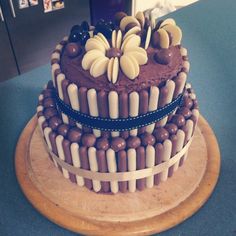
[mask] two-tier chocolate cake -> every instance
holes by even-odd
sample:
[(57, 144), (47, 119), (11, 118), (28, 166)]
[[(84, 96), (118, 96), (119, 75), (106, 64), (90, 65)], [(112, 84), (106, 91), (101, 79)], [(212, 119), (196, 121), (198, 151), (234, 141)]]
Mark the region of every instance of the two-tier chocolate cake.
[(37, 109), (38, 123), (45, 141), (51, 159), (64, 176), (74, 183), (99, 193), (133, 192), (147, 188), (151, 188), (172, 176), (184, 164), (199, 115), (197, 100), (190, 84), (186, 83), (190, 65), (188, 59), (187, 50), (181, 46), (182, 31), (173, 19), (167, 19), (152, 26), (142, 12), (138, 12), (135, 17), (129, 16), (122, 12), (115, 14), (113, 23), (101, 20), (93, 27), (84, 22), (80, 25), (76, 25), (72, 27), (69, 37), (65, 37), (56, 47), (51, 57), (52, 79), (40, 95)]

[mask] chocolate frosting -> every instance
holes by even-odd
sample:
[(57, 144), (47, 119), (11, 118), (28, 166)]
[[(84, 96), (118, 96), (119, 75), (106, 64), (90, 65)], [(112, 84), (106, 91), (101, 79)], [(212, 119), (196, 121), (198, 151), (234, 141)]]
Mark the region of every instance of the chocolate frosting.
[(147, 88), (153, 85), (157, 86), (166, 80), (174, 78), (180, 72), (182, 68), (183, 60), (178, 46), (171, 46), (169, 49), (172, 55), (170, 63), (167, 65), (162, 65), (156, 62), (154, 58), (155, 53), (159, 51), (160, 49), (150, 47), (147, 49), (148, 61), (146, 65), (140, 66), (140, 72), (138, 76), (135, 80), (131, 80), (126, 77), (120, 69), (118, 78), (117, 83), (113, 84), (108, 81), (106, 73), (96, 78), (92, 77), (89, 72), (84, 70), (81, 65), (82, 58), (85, 52), (77, 57), (71, 59), (67, 54), (66, 50), (63, 50), (61, 61), (61, 67), (62, 71), (66, 76), (69, 81), (74, 83), (81, 87), (90, 88), (94, 88), (99, 91), (102, 90), (107, 91), (114, 90), (119, 93), (124, 92), (139, 91), (145, 88)]

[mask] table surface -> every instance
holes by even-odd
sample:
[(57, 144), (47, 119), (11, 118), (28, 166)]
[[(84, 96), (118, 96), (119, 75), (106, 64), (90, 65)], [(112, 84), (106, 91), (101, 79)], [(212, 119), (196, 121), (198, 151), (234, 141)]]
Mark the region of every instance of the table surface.
[[(209, 122), (216, 134), (221, 150), (222, 165), (219, 181), (213, 194), (204, 206), (195, 215), (176, 227), (161, 234), (165, 236), (174, 235), (182, 236), (187, 235), (199, 236), (206, 235), (236, 235), (236, 186), (235, 182), (236, 178), (236, 150), (235, 146), (236, 134), (236, 110), (234, 106), (236, 99), (235, 93), (236, 89), (236, 31), (235, 22), (236, 2), (232, 0), (204, 0), (171, 14), (182, 28), (184, 34), (183, 45), (188, 48), (191, 65), (190, 80), (198, 97), (201, 113)], [(35, 113), (38, 95), (50, 77), (50, 68), (48, 64), (30, 72), (0, 84), (0, 187), (0, 235), (9, 236), (25, 236), (32, 235), (36, 236), (49, 235), (65, 236), (76, 235), (50, 222), (36, 211), (26, 199), (21, 191), (16, 179), (14, 167), (14, 152), (18, 137), (28, 121)]]

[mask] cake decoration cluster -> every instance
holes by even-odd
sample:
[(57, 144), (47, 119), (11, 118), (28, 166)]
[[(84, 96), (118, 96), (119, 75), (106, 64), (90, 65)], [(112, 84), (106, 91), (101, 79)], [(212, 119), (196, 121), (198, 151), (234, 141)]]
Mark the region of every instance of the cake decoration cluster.
[(107, 76), (109, 81), (113, 83), (113, 84), (117, 82), (119, 70), (119, 67), (121, 67), (122, 72), (131, 80), (135, 79), (139, 74), (139, 65), (143, 65), (146, 64), (148, 59), (146, 51), (140, 47), (141, 40), (140, 36), (134, 34), (126, 35), (122, 36), (121, 30), (115, 31), (115, 29), (112, 33), (111, 46), (110, 44), (103, 34), (99, 33), (93, 37), (88, 40), (85, 46), (86, 53), (83, 58), (82, 62), (82, 66), (84, 70), (90, 70), (90, 74), (95, 78), (102, 75), (107, 72)]

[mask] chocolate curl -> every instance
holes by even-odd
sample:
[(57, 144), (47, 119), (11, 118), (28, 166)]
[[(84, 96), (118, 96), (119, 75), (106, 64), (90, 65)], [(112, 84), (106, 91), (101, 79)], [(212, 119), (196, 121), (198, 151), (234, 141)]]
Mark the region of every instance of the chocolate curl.
[[(117, 172), (117, 168), (116, 159), (115, 153), (113, 149), (109, 148), (106, 152), (107, 162), (108, 167), (108, 171), (111, 173), (113, 173)], [(116, 181), (110, 181), (111, 191), (113, 193), (117, 193), (119, 190), (118, 182)]]
[[(63, 95), (63, 99), (65, 103), (65, 104), (70, 105), (70, 101), (68, 93), (68, 89), (67, 89), (70, 83), (67, 79), (64, 79), (62, 82), (62, 89)], [(74, 120), (73, 120), (68, 117), (69, 123), (70, 124), (73, 126), (74, 124), (75, 126), (75, 124)]]
[[(193, 125), (194, 127), (193, 121), (189, 119), (190, 120), (187, 120), (186, 124), (182, 127), (182, 131), (183, 130), (185, 134), (184, 145), (185, 146), (192, 136), (193, 134)], [(188, 154), (188, 150), (181, 158), (180, 161), (179, 166), (183, 166), (182, 165), (186, 159)]]
[[(88, 150), (88, 154), (89, 160), (90, 170), (94, 172), (98, 172), (98, 165), (96, 155), (96, 148), (92, 147), (91, 146)], [(92, 180), (93, 188), (93, 189), (95, 192), (99, 192), (101, 189), (101, 185), (100, 181), (96, 180)]]
[[(64, 161), (65, 161), (65, 156), (62, 144), (64, 139), (62, 135), (58, 135), (56, 138), (56, 144), (59, 158)], [(68, 179), (69, 178), (69, 174), (67, 170), (63, 168), (62, 167), (62, 172), (64, 177)]]
[[(113, 91), (111, 91), (108, 96), (109, 106), (109, 112), (110, 118), (114, 119), (118, 118), (119, 114), (119, 103), (118, 96), (117, 92)], [(117, 137), (119, 136), (119, 132), (111, 132), (112, 137)]]
[[(72, 158), (70, 150), (70, 142), (68, 140), (64, 139), (62, 143), (62, 145), (64, 152), (66, 164), (67, 163), (71, 165), (73, 164), (72, 162)], [(76, 176), (73, 174), (69, 172), (69, 177), (71, 181), (71, 182), (76, 183)]]
[[(81, 165), (79, 153), (79, 145), (76, 143), (72, 143), (70, 147), (71, 154), (72, 158), (72, 162), (74, 167), (81, 168)], [(79, 186), (84, 186), (84, 178), (80, 176), (76, 175), (76, 181)]]
[[(79, 150), (80, 164), (81, 162), (82, 169), (88, 170), (90, 169), (89, 166), (88, 155), (87, 148), (85, 147), (80, 147)], [(93, 186), (92, 184), (92, 180), (90, 179), (84, 178), (85, 186), (89, 189), (91, 190)]]
[(57, 84), (56, 86), (56, 80), (55, 71), (60, 69), (60, 65), (58, 64), (53, 64), (51, 67), (51, 72), (53, 84), (56, 89)]
[[(129, 99), (129, 109), (130, 117), (134, 117), (138, 115), (139, 109), (139, 94), (136, 92), (132, 92), (131, 94), (130, 92)], [(130, 135), (133, 136), (137, 136), (138, 130), (139, 129), (134, 129), (130, 131)]]
[[(168, 139), (164, 141), (163, 144), (163, 150), (164, 148), (163, 152), (162, 161), (166, 162), (167, 161), (170, 159), (171, 155), (172, 148), (172, 144), (171, 140)], [(162, 172), (161, 173), (161, 181), (166, 181), (168, 177), (168, 169), (167, 169)]]
[[(57, 76), (57, 82), (56, 80), (58, 89), (58, 94), (60, 98), (60, 99), (64, 101), (64, 96), (62, 87), (62, 83), (65, 79), (65, 75), (61, 73)], [(64, 123), (68, 124), (69, 122), (68, 116), (63, 113), (62, 114), (62, 119)]]
[[(137, 155), (137, 170), (144, 169), (146, 167), (145, 158), (145, 150), (143, 146), (139, 146), (141, 147), (138, 147), (136, 151)], [(137, 182), (137, 189), (141, 191), (144, 189), (145, 189), (145, 182), (146, 184), (145, 178), (141, 179), (138, 179)]]
[[(97, 150), (96, 156), (97, 155), (98, 168), (99, 172), (103, 173), (107, 173), (108, 171), (107, 163), (106, 158), (106, 154), (104, 150)], [(110, 191), (110, 189), (109, 182), (105, 181), (102, 181), (101, 184), (101, 190), (106, 193)]]
[[(155, 86), (152, 86), (150, 89), (150, 95), (149, 102), (148, 111), (152, 111), (156, 110), (158, 106), (159, 96), (159, 88)], [(150, 125), (149, 124), (146, 128), (146, 130), (148, 133), (152, 133), (155, 127), (155, 123), (154, 123)]]
[[(129, 100), (128, 93), (124, 92), (122, 92), (119, 96), (119, 117), (122, 118), (128, 118), (129, 114)], [(121, 134), (122, 137), (127, 138), (129, 136), (129, 132), (127, 131), (122, 131)]]
[[(170, 80), (169, 82), (168, 80), (166, 84), (161, 90), (160, 98), (159, 102), (159, 106), (157, 107), (161, 108), (164, 107), (164, 106), (172, 101), (174, 93), (175, 88), (175, 84), (174, 81)], [(161, 126), (162, 128), (167, 123), (168, 117), (167, 115), (166, 117), (156, 123), (156, 126), (159, 127)]]
[(184, 88), (187, 78), (187, 74), (183, 72), (180, 72), (177, 77), (174, 81), (175, 83), (175, 87), (174, 94), (173, 96), (175, 100), (182, 92), (183, 92)]
[[(51, 133), (50, 131), (49, 137), (49, 141), (50, 139), (52, 149), (51, 150), (57, 157), (58, 155), (58, 153), (56, 143), (56, 139), (57, 135), (56, 133), (52, 131)], [(54, 163), (57, 168), (58, 166), (58, 168), (62, 173), (62, 167), (59, 165), (57, 163), (53, 158), (51, 158)]]
[[(117, 155), (118, 155), (118, 168), (119, 172), (126, 172), (128, 170), (127, 163), (127, 156), (126, 151), (122, 150), (120, 151), (119, 151)], [(124, 192), (123, 193), (127, 191), (128, 187), (128, 182), (126, 181), (121, 181), (123, 182), (119, 182), (119, 188), (120, 192)]]
[[(73, 109), (79, 111), (80, 111), (79, 97), (78, 93), (78, 89), (77, 85), (73, 84), (69, 84), (68, 88), (67, 86), (67, 91), (69, 99), (70, 104)], [(76, 121), (76, 126), (80, 128), (82, 128), (82, 125), (77, 122)]]
[[(158, 164), (162, 163), (163, 156), (164, 152), (164, 148), (162, 144), (161, 143), (157, 143), (159, 144), (156, 144), (155, 149), (155, 165), (160, 165)], [(154, 177), (154, 184), (157, 185), (160, 183), (161, 178), (161, 174), (159, 173), (160, 174), (156, 174)]]
[[(136, 169), (136, 150), (134, 148), (130, 148), (130, 150), (129, 148), (127, 152), (128, 160), (128, 170), (131, 171), (135, 171)], [(129, 192), (135, 192), (136, 190), (136, 179), (133, 179), (128, 181), (128, 186)]]
[[(144, 114), (148, 112), (148, 101), (149, 95), (147, 90), (143, 90), (139, 92), (139, 114)], [(141, 129), (140, 127), (138, 133), (141, 134), (145, 132), (146, 128), (147, 127), (142, 127)]]
[[(146, 148), (146, 167), (149, 168), (154, 166), (155, 164), (155, 150), (153, 146), (149, 145)], [(154, 184), (154, 177), (153, 175), (146, 178), (146, 187), (148, 188), (152, 188)]]
[[(79, 90), (79, 99), (80, 109), (82, 113), (89, 114), (89, 111), (87, 97), (87, 88), (83, 87), (80, 87)], [(83, 131), (87, 133), (91, 133), (91, 128), (87, 127), (83, 127)]]
[[(183, 131), (179, 129), (180, 130), (178, 130), (176, 135), (171, 136), (172, 144), (172, 151), (171, 155), (172, 157), (183, 148), (184, 141), (185, 137), (185, 135), (184, 131)], [(177, 170), (179, 166), (179, 162), (178, 160), (175, 164), (170, 167), (169, 168), (168, 177), (171, 177), (176, 170)]]
[[(93, 116), (98, 117), (99, 114), (98, 113), (97, 95), (97, 93), (95, 89), (89, 89), (87, 93), (87, 96), (89, 108), (90, 115)], [(101, 135), (101, 131), (97, 129), (93, 129), (93, 132), (96, 137), (100, 137)]]

